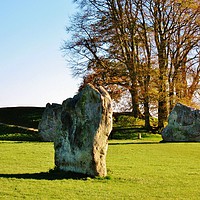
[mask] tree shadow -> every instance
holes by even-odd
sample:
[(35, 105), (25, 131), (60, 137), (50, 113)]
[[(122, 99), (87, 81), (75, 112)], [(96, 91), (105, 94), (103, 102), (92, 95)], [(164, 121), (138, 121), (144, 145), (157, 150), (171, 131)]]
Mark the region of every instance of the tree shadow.
[(163, 140), (159, 142), (161, 143), (165, 143), (163, 144), (168, 143), (170, 144), (171, 142), (172, 144), (175, 143), (200, 143), (200, 141), (190, 140), (192, 141), (166, 141)]
[(159, 141), (155, 141), (154, 143), (154, 141), (150, 141), (144, 142), (140, 141), (142, 142), (113, 142), (108, 144), (111, 145), (134, 145), (138, 144), (136, 145), (141, 144), (159, 144), (160, 142)]
[(111, 145), (133, 145), (138, 144), (136, 145), (141, 144), (174, 144), (178, 143), (176, 144), (181, 143), (200, 143), (199, 141), (166, 141), (160, 140), (162, 141), (147, 141), (141, 142), (143, 141), (139, 142), (113, 142), (108, 144)]
[(68, 179), (83, 180), (87, 180), (88, 177), (92, 178), (94, 178), (85, 174), (70, 172), (66, 172), (55, 170), (51, 170), (48, 172), (32, 173), (14, 174), (0, 174), (0, 178), (10, 178), (23, 179), (27, 179), (44, 180), (57, 180)]

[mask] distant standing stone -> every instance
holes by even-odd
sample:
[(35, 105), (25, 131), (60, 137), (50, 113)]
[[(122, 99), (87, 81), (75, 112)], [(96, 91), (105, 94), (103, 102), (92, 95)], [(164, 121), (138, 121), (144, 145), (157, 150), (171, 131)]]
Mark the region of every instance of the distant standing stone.
[(163, 141), (170, 142), (187, 141), (185, 142), (194, 141), (200, 141), (200, 110), (195, 109), (178, 103), (174, 108), (170, 114), (168, 120), (168, 125), (163, 129), (162, 134)]
[(62, 105), (54, 104), (47, 104), (41, 121), (38, 128), (41, 136), (46, 141), (53, 141), (55, 150), (55, 164), (58, 169), (68, 172), (73, 172), (85, 174), (91, 176), (107, 176), (106, 163), (106, 157), (108, 145), (108, 137), (112, 129), (112, 114), (111, 99), (108, 93), (103, 87), (95, 88), (89, 83), (83, 90), (72, 98), (65, 100)]

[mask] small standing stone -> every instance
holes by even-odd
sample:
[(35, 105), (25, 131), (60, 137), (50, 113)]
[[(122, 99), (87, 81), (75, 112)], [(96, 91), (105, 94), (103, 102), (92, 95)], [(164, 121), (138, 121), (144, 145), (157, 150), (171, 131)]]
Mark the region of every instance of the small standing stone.
[(170, 114), (168, 118), (168, 125), (163, 129), (162, 134), (163, 141), (170, 142), (174, 142), (187, 141), (185, 142), (194, 141), (200, 141), (200, 110), (195, 109), (178, 103), (174, 108)]
[(108, 93), (103, 87), (95, 88), (89, 83), (83, 90), (72, 98), (65, 100), (62, 105), (54, 104), (47, 104), (41, 121), (38, 128), (41, 136), (46, 141), (54, 141), (55, 157), (55, 164), (58, 169), (68, 172), (82, 173), (91, 176), (107, 176), (106, 163), (106, 157), (108, 145), (108, 137), (112, 129), (112, 114), (111, 99)]

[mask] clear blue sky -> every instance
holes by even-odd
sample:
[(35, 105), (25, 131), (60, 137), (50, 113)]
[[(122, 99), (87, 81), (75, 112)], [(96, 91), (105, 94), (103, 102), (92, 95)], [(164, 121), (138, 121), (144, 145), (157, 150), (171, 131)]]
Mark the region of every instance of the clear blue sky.
[(69, 23), (69, 17), (75, 12), (75, 8), (71, 0), (0, 0), (0, 107), (13, 106), (44, 106), (49, 102), (61, 103), (65, 99), (73, 96), (77, 91), (80, 80), (76, 80), (71, 76), (71, 72), (68, 67), (62, 52), (59, 50), (63, 42), (67, 37), (65, 30), (66, 25)]

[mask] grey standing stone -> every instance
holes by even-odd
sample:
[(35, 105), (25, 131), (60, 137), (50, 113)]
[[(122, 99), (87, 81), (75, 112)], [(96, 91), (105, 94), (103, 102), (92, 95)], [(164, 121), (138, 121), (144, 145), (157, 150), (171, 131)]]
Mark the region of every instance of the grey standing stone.
[(185, 142), (194, 141), (200, 141), (200, 110), (195, 109), (178, 103), (173, 109), (168, 118), (168, 125), (163, 129), (162, 134), (163, 141), (170, 142), (176, 142), (187, 141)]
[(89, 83), (83, 90), (72, 98), (65, 100), (62, 105), (54, 104), (47, 104), (41, 121), (38, 128), (40, 134), (45, 141), (54, 141), (55, 157), (55, 164), (58, 169), (68, 172), (68, 171), (72, 172), (85, 174), (91, 176), (107, 176), (106, 163), (106, 157), (108, 145), (108, 137), (112, 129), (112, 112), (111, 99), (108, 93), (103, 87), (95, 88)]

